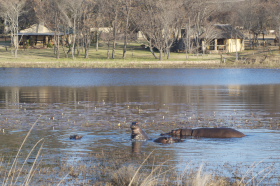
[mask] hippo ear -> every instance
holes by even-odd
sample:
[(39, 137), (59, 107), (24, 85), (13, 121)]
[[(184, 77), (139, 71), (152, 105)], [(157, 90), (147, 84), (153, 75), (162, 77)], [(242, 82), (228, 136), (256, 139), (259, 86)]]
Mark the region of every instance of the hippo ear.
[(132, 122), (132, 125), (137, 125), (139, 123), (137, 122)]
[(173, 130), (172, 133), (176, 135), (180, 135), (182, 130), (183, 129), (175, 129), (177, 130)]

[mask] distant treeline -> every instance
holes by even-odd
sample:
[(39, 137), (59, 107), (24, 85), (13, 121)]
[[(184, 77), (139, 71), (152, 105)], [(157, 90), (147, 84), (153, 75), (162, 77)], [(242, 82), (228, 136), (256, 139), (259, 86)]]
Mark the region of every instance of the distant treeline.
[[(16, 57), (19, 41), (17, 34), (20, 30), (34, 24), (41, 23), (58, 34), (54, 39), (54, 46), (58, 51), (61, 40), (58, 35), (62, 33), (70, 34), (68, 39), (70, 51), (74, 59), (76, 47), (81, 47), (85, 49), (85, 57), (87, 57), (87, 52), (91, 43), (94, 42), (98, 43), (101, 28), (110, 27), (104, 39), (112, 49), (112, 58), (114, 58), (117, 38), (124, 40), (123, 56), (125, 59), (126, 53), (127, 43), (131, 40), (135, 39), (135, 34), (140, 30), (147, 47), (151, 51), (155, 58), (162, 59), (163, 52), (168, 57), (173, 44), (182, 39), (187, 53), (193, 50), (194, 43), (198, 43), (199, 36), (206, 31), (211, 29), (212, 24), (229, 24), (251, 34), (253, 38), (260, 34), (265, 34), (270, 30), (274, 30), (274, 34), (279, 38), (280, 28), (280, 5), (279, 0), (172, 0), (43, 0), (0, 0), (0, 33), (9, 33), (11, 36), (11, 43), (14, 48), (14, 54)], [(155, 53), (153, 49), (157, 49), (158, 53)], [(60, 53), (56, 52), (58, 58)]]

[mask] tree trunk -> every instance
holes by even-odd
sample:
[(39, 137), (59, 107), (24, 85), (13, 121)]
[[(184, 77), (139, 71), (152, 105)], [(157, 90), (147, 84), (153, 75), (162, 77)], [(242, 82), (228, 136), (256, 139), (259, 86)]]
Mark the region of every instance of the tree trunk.
[(91, 40), (90, 30), (86, 31), (88, 32), (84, 39), (85, 51), (85, 58), (88, 58), (89, 56), (89, 52)]
[(71, 44), (72, 42), (71, 51), (72, 55), (72, 59), (75, 59), (75, 49), (76, 35), (76, 21), (74, 17), (73, 26), (73, 34)]
[(111, 58), (110, 57), (109, 55), (110, 53), (110, 41), (108, 39), (107, 47), (108, 45), (107, 52), (107, 59)]
[(129, 21), (130, 11), (130, 6), (131, 0), (129, 0), (129, 5), (126, 4), (126, 14), (127, 12), (126, 18), (125, 33), (124, 43), (123, 54), (123, 59), (125, 59), (127, 50), (127, 46), (128, 32)]
[(127, 47), (127, 36), (125, 36), (124, 46), (123, 51), (123, 59), (127, 58), (126, 57)]
[(279, 51), (280, 49), (280, 25), (279, 27), (278, 35), (278, 39)]
[(112, 55), (112, 59), (115, 59), (115, 55), (116, 45), (116, 40), (117, 30), (116, 25), (117, 19), (117, 15), (116, 13), (115, 19), (113, 25), (113, 44)]
[(55, 36), (56, 38), (55, 44), (56, 43), (55, 45), (57, 46), (55, 47), (57, 51), (56, 52), (56, 58), (59, 59), (60, 58), (59, 45), (60, 44), (59, 39), (60, 39), (59, 36), (60, 35)]
[(97, 29), (96, 34), (96, 51), (100, 50), (99, 49), (99, 37), (101, 33), (99, 33), (99, 29)]
[(59, 22), (58, 17), (57, 13), (58, 14), (56, 11), (55, 15), (55, 19), (54, 17), (55, 21), (55, 35), (54, 37), (55, 41), (55, 45), (54, 47), (56, 51), (55, 50), (56, 58), (58, 59), (60, 58), (59, 47), (59, 42), (60, 44), (59, 40), (60, 40), (59, 36), (60, 38), (59, 33), (59, 25), (58, 20)]
[(18, 31), (19, 33), (18, 22), (19, 16), (20, 15), (16, 14), (16, 19), (14, 23), (13, 24), (13, 36), (12, 40), (13, 38), (14, 52), (14, 57), (17, 58), (19, 44), (18, 39)]
[(159, 49), (160, 54), (159, 55), (159, 60), (162, 61), (163, 51), (162, 49)]
[[(62, 47), (65, 57), (68, 58), (68, 54), (65, 49), (64, 39), (61, 44), (62, 44)], [(63, 35), (62, 37), (64, 37)]]
[(167, 55), (167, 59), (170, 59), (170, 50), (169, 46), (166, 50)]

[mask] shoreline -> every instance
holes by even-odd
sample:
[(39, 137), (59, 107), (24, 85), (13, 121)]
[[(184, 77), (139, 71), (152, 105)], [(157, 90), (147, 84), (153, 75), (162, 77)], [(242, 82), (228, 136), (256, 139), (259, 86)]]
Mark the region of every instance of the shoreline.
[(257, 64), (245, 64), (240, 62), (228, 63), (221, 63), (220, 60), (214, 60), (192, 61), (118, 61), (120, 60), (114, 61), (107, 60), (102, 62), (92, 61), (75, 60), (69, 61), (70, 60), (64, 61), (60, 61), (55, 59), (54, 61), (39, 61), (35, 62), (23, 60), (23, 62), (0, 62), (0, 68), (83, 68), (87, 69), (94, 68), (238, 68), (249, 68), (280, 69), (280, 64), (271, 63)]

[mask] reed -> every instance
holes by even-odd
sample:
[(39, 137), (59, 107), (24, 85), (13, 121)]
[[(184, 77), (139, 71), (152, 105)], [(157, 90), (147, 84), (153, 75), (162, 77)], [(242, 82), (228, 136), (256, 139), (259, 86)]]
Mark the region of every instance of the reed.
[(261, 162), (256, 162), (251, 165), (246, 172), (246, 173), (243, 174), (241, 179), (240, 180), (237, 184), (240, 185), (253, 185), (257, 183), (257, 185), (261, 185), (264, 179), (268, 178), (269, 174), (275, 169), (274, 166), (269, 166), (264, 168), (258, 172), (255, 172), (254, 169), (255, 169), (264, 161), (259, 161)]
[[(36, 143), (25, 158), (24, 162), (20, 166), (21, 162), (19, 160), (20, 155), (24, 146), (34, 127), (37, 123), (38, 122), (40, 117), (33, 123), (33, 124), (24, 139), (19, 148), (11, 166), (8, 173), (4, 179), (2, 184), (3, 186), (10, 185), (19, 185), (17, 184), (25, 185), (29, 185), (32, 178), (33, 177), (36, 170), (37, 164), (36, 164), (38, 160), (44, 143), (44, 139), (43, 138), (36, 142)], [(27, 176), (26, 174), (24, 180), (20, 180), (21, 176), (25, 174), (24, 173), (23, 169), (26, 168), (27, 162), (29, 158), (30, 158), (32, 154), (39, 145), (39, 149), (36, 154), (36, 157), (32, 165), (29, 169)]]
[(164, 185), (169, 186), (173, 185), (180, 186), (209, 186), (207, 185), (216, 186), (227, 186), (229, 185), (238, 186), (261, 185), (264, 180), (269, 178), (270, 173), (274, 170), (274, 166), (269, 166), (264, 168), (258, 172), (254, 171), (262, 162), (255, 163), (244, 172), (237, 172), (242, 176), (236, 177), (225, 177), (206, 172), (204, 169), (204, 164), (201, 164), (199, 168), (195, 168), (189, 165), (188, 164), (183, 172), (178, 171), (174, 168), (166, 168), (167, 161), (159, 165), (153, 165), (151, 169), (145, 169), (145, 164), (150, 157), (152, 153), (150, 153), (138, 167), (138, 168), (134, 165), (130, 164), (122, 167), (112, 172), (112, 178), (110, 182), (107, 182), (107, 184), (112, 185), (145, 186), (151, 186)]

